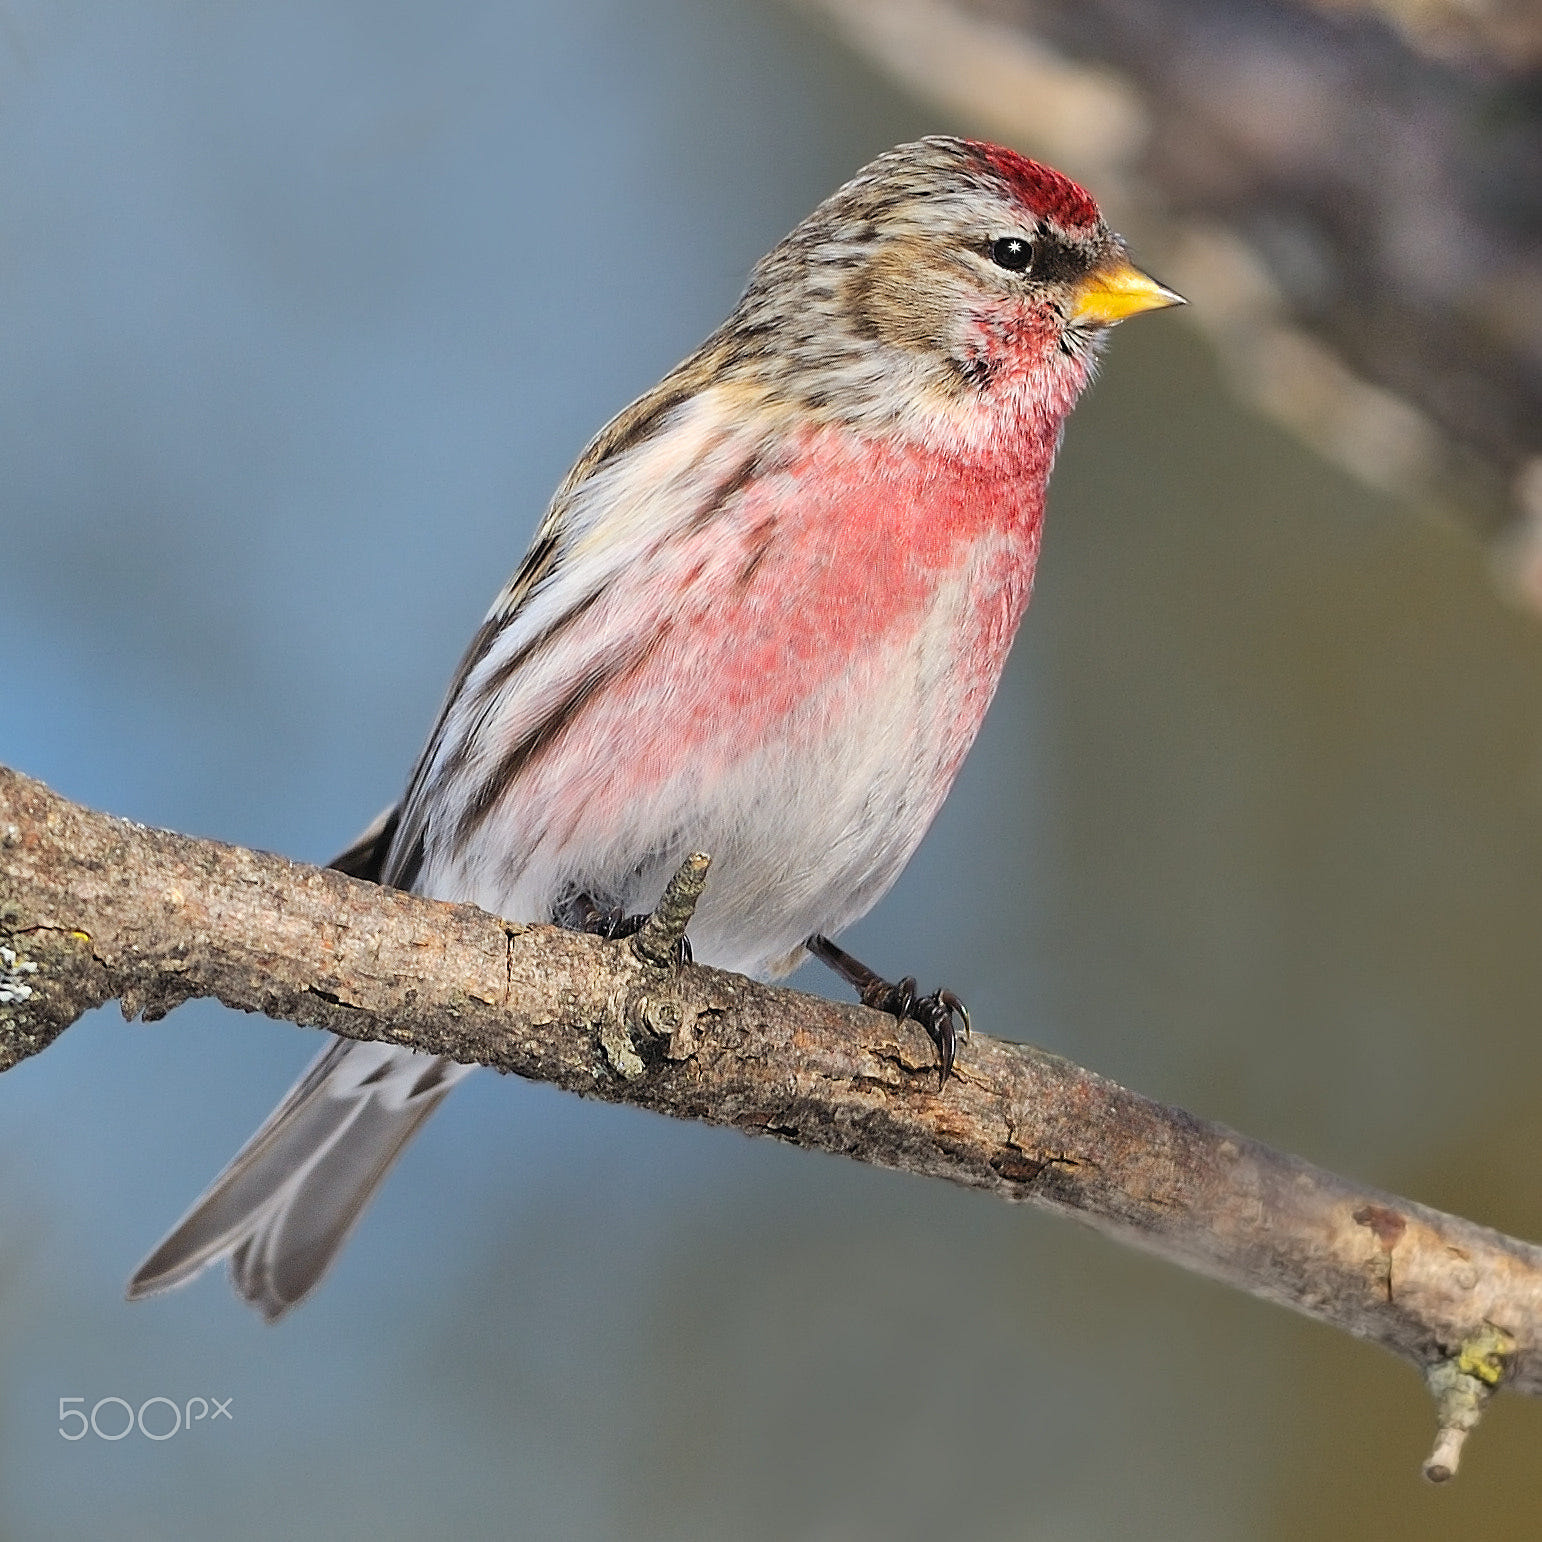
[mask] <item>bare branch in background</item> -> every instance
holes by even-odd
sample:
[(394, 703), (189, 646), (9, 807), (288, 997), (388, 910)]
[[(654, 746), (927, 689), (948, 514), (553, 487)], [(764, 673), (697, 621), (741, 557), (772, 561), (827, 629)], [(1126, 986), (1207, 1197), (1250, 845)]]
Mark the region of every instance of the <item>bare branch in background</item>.
[(1188, 315), (1209, 332), (1237, 389), (1365, 480), (1459, 519), (1495, 543), (1506, 577), (1542, 607), (1542, 10), (1528, 0), (1252, 0), (802, 0), (827, 16), (863, 54), (967, 125), (1041, 155), (1088, 182), (1154, 268), (1195, 302)]
[(1174, 1108), (1164, 1107), (1042, 1051), (976, 1035), (939, 1096), (933, 1047), (918, 1027), (706, 968), (673, 965), (674, 945), (707, 876), (705, 859), (688, 861), (637, 945), (502, 921), (470, 906), (442, 904), (261, 853), (151, 829), (90, 811), (0, 766), (0, 1070), (44, 1048), (85, 1011), (117, 998), (126, 1016), (154, 1019), (194, 996), (352, 1037), (397, 1043), (553, 1083), (582, 1095), (637, 1105), (968, 1186), (1073, 1216), (1116, 1238), (1387, 1347), (1419, 1366), (1437, 1403), (1438, 1438), (1425, 1473), (1437, 1481), (1454, 1475), (1463, 1440), (1497, 1386), (1542, 1395), (1542, 1249), (1455, 1217), (1355, 1184)]

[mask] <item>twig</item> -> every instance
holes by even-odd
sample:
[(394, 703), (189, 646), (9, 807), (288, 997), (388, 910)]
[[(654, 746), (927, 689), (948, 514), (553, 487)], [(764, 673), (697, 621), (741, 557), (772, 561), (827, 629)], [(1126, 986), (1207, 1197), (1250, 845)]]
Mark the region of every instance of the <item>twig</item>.
[(690, 855), (669, 882), (655, 909), (632, 938), (632, 948), (642, 961), (658, 969), (668, 969), (680, 961), (680, 954), (694, 910), (704, 890), (711, 858), (702, 852)]
[(551, 1082), (583, 1095), (633, 1104), (982, 1189), (1067, 1214), (1192, 1269), (1384, 1345), (1421, 1368), (1436, 1398), (1440, 1434), (1425, 1471), (1435, 1481), (1454, 1474), (1462, 1441), (1496, 1387), (1542, 1394), (1542, 1249), (1456, 1217), (1358, 1185), (1174, 1108), (1164, 1107), (1042, 1051), (977, 1035), (939, 1096), (931, 1041), (916, 1026), (694, 965), (674, 967), (672, 940), (705, 876), (705, 859), (691, 858), (646, 930), (652, 953), (555, 928), (504, 922), (469, 906), (441, 904), (265, 854), (159, 831), (89, 811), (0, 766), (0, 1070), (41, 1049), (86, 1010), (116, 998), (127, 1017), (155, 1018), (193, 996), (358, 1038), (391, 1041)]

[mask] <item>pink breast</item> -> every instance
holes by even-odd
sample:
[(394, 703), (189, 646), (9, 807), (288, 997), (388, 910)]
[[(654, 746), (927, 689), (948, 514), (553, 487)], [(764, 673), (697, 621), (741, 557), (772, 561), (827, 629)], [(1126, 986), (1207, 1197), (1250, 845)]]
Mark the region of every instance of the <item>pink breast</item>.
[(998, 467), (942, 461), (916, 448), (895, 454), (828, 431), (811, 442), (784, 468), (761, 476), (747, 489), (720, 552), (713, 553), (692, 611), (692, 650), (706, 663), (720, 706), (746, 724), (787, 714), (818, 680), (919, 627), (940, 591), (966, 581), (972, 593), (969, 608), (981, 668), (994, 676), (1028, 599), (1036, 556), (1047, 466)]
[[(1030, 592), (1038, 544), (1049, 452), (997, 465), (951, 463), (914, 448), (897, 454), (828, 430), (813, 436), (778, 468), (761, 471), (726, 510), (682, 542), (669, 580), (653, 577), (625, 602), (634, 615), (651, 617), (658, 639), (621, 688), (599, 693), (565, 736), (594, 753), (582, 797), (586, 822), (608, 805), (623, 819), (625, 802), (677, 778), (683, 765), (709, 780), (770, 741), (790, 750), (831, 733), (861, 732), (871, 693), (913, 688), (883, 671), (918, 667), (916, 637), (949, 654), (924, 660), (943, 675), (945, 689), (934, 708), (947, 754), (936, 770), (944, 790), (979, 726)], [(548, 786), (565, 802), (576, 794), (571, 762)], [(929, 617), (944, 596), (957, 623), (941, 629)]]

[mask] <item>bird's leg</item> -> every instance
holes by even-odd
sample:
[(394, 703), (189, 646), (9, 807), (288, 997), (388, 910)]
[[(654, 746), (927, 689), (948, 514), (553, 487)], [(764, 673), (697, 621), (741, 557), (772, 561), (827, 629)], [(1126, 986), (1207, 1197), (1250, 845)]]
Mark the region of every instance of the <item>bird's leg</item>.
[[(614, 941), (633, 937), (648, 919), (646, 914), (626, 915), (619, 905), (603, 905), (590, 894), (582, 892), (565, 897), (553, 907), (552, 920), (557, 926)], [(677, 946), (679, 964), (693, 961), (689, 941), (682, 935)]]
[[(624, 929), (628, 920), (619, 905), (603, 905), (592, 895), (586, 892), (568, 894), (553, 906), (552, 920), (555, 925), (571, 930), (612, 940), (628, 934)], [(641, 918), (629, 918), (639, 922)]]
[(917, 980), (906, 976), (896, 984), (888, 982), (823, 935), (814, 934), (806, 941), (807, 950), (855, 988), (863, 1005), (921, 1025), (936, 1046), (940, 1057), (941, 1082), (944, 1086), (952, 1072), (958, 1040), (958, 1018), (966, 1040), (970, 1032), (970, 1016), (964, 1004), (952, 990), (942, 989), (924, 997), (917, 994)]

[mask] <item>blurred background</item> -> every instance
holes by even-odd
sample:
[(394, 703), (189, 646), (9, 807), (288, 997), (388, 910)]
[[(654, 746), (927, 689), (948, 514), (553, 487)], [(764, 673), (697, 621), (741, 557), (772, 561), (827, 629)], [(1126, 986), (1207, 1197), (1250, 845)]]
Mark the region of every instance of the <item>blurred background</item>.
[[(566, 5), (0, 1), (0, 760), (119, 815), (323, 861), (397, 793), (458, 654), (584, 439), (725, 315), (754, 259), (857, 166), (894, 141), (1001, 121), (888, 62), (845, 24), (768, 0), (570, 0)], [(122, 1283), (318, 1047), (312, 1033), (195, 1003), (148, 1027), (99, 1012), (0, 1085), (0, 1538), (1071, 1538), (1536, 1537), (1542, 1530), (1542, 1407), (1500, 1398), (1447, 1491), (1418, 1480), (1434, 1421), (1415, 1373), (1381, 1353), (1047, 1218), (965, 1192), (480, 1075), (414, 1145), (316, 1299), (268, 1330), (215, 1278), (131, 1309)], [(1123, 327), (1070, 429), (1055, 480), (1038, 592), (985, 732), (940, 820), (896, 890), (850, 938), (860, 957), (958, 988), (987, 1032), (1023, 1038), (1334, 1168), (1525, 1236), (1542, 1239), (1542, 624), (1508, 598), (1478, 527), (1329, 462), (1239, 401), (1205, 332), (1206, 270), (1128, 174), (1094, 190), (1159, 275), (1189, 287), (1192, 311)], [(232, 1416), (162, 1441), (60, 1438), (59, 1399), (229, 1398)], [(1067, 119), (1044, 111), (1015, 138), (1027, 152), (1064, 152)]]

